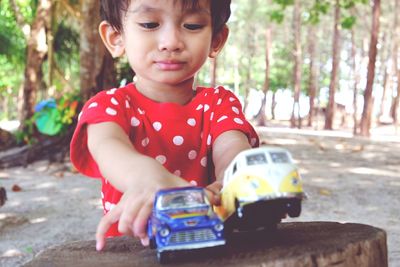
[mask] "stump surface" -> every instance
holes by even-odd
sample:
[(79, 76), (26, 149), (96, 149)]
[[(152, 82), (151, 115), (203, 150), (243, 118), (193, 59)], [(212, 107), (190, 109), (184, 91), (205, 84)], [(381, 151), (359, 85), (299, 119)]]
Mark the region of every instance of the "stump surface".
[[(207, 249), (174, 253), (171, 259), (173, 266), (261, 266), (265, 267), (274, 266), (296, 266), (300, 267), (307, 266), (317, 267), (322, 266), (384, 266), (388, 266), (386, 238), (386, 234), (384, 230), (363, 224), (326, 222), (298, 222), (279, 224), (276, 232), (259, 231), (251, 233), (234, 233), (225, 247), (216, 249)], [(142, 247), (136, 239), (125, 237), (119, 237), (108, 240), (106, 247), (102, 252), (95, 251), (95, 241), (81, 241), (64, 244), (50, 248), (40, 253), (31, 261), (24, 266), (30, 267), (63, 266), (83, 266), (87, 267), (110, 266), (160, 266), (156, 258), (156, 251), (148, 248)]]

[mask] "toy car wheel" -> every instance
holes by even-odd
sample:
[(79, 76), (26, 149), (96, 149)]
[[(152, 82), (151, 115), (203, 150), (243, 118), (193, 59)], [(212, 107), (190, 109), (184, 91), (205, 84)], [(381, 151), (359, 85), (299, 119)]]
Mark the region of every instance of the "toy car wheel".
[(235, 199), (235, 204), (236, 214), (238, 218), (242, 218), (243, 216), (243, 211), (241, 207), (240, 208), (240, 204), (238, 200), (239, 199)]
[(155, 237), (151, 237), (153, 238), (150, 238), (149, 242), (149, 246), (152, 250), (153, 249), (157, 248), (156, 241), (155, 242)]
[(168, 252), (164, 251), (157, 251), (157, 257), (158, 261), (160, 264), (164, 264), (168, 263), (169, 257), (169, 256)]
[(296, 199), (287, 203), (287, 211), (289, 216), (293, 218), (294, 217), (299, 217), (299, 216), (301, 212), (301, 200), (297, 199)]

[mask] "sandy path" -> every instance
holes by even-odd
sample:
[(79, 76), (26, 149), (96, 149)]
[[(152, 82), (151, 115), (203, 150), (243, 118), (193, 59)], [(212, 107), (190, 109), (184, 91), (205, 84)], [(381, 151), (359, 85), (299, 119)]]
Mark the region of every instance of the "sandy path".
[[(309, 199), (304, 203), (302, 215), (297, 221), (331, 221), (364, 223), (385, 229), (388, 234), (389, 266), (400, 266), (400, 152), (400, 142), (371, 141), (362, 139), (312, 136), (294, 131), (286, 132), (271, 130), (259, 130), (263, 139), (267, 144), (284, 146), (290, 150), (301, 169)], [(0, 266), (19, 266), (30, 259), (38, 252), (46, 247), (68, 241), (93, 239), (96, 225), (101, 214), (99, 192), (99, 184), (96, 180), (84, 178), (80, 175), (69, 172), (69, 166), (53, 164), (49, 166), (44, 161), (32, 165), (25, 169), (19, 168), (0, 171), (0, 184), (7, 188), (8, 198), (6, 205), (0, 208)], [(23, 189), (19, 192), (12, 192), (11, 188), (15, 183)]]

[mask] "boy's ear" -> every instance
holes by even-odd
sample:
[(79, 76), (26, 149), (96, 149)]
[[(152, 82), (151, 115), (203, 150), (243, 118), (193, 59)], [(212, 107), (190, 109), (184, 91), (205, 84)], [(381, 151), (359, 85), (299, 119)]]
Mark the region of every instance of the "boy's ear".
[(122, 34), (114, 29), (107, 21), (102, 21), (99, 26), (99, 33), (104, 44), (108, 50), (114, 58), (122, 56), (125, 52), (125, 49)]
[(211, 48), (209, 55), (210, 58), (215, 58), (219, 53), (222, 49), (227, 40), (229, 33), (229, 29), (225, 24), (222, 29), (214, 36), (212, 41)]

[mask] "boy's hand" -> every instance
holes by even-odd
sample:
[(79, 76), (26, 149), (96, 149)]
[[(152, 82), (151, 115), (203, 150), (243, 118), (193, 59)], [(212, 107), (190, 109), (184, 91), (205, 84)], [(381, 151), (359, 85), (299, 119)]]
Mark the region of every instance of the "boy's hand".
[(103, 216), (98, 225), (96, 235), (96, 250), (100, 251), (104, 248), (106, 241), (104, 236), (113, 223), (118, 222), (118, 230), (121, 234), (140, 238), (143, 245), (148, 247), (149, 243), (147, 235), (147, 223), (152, 211), (155, 195), (159, 189), (164, 188), (186, 186), (191, 185), (181, 178), (175, 176), (173, 177), (164, 178), (164, 182), (157, 184), (155, 183), (147, 188), (148, 189), (135, 187), (134, 189), (129, 189), (125, 191), (118, 204), (111, 210), (107, 214)]
[(221, 204), (221, 201), (220, 192), (222, 188), (223, 187), (221, 182), (220, 181), (216, 181), (206, 187), (205, 189), (207, 196), (209, 200), (212, 205), (217, 205), (217, 206)]

